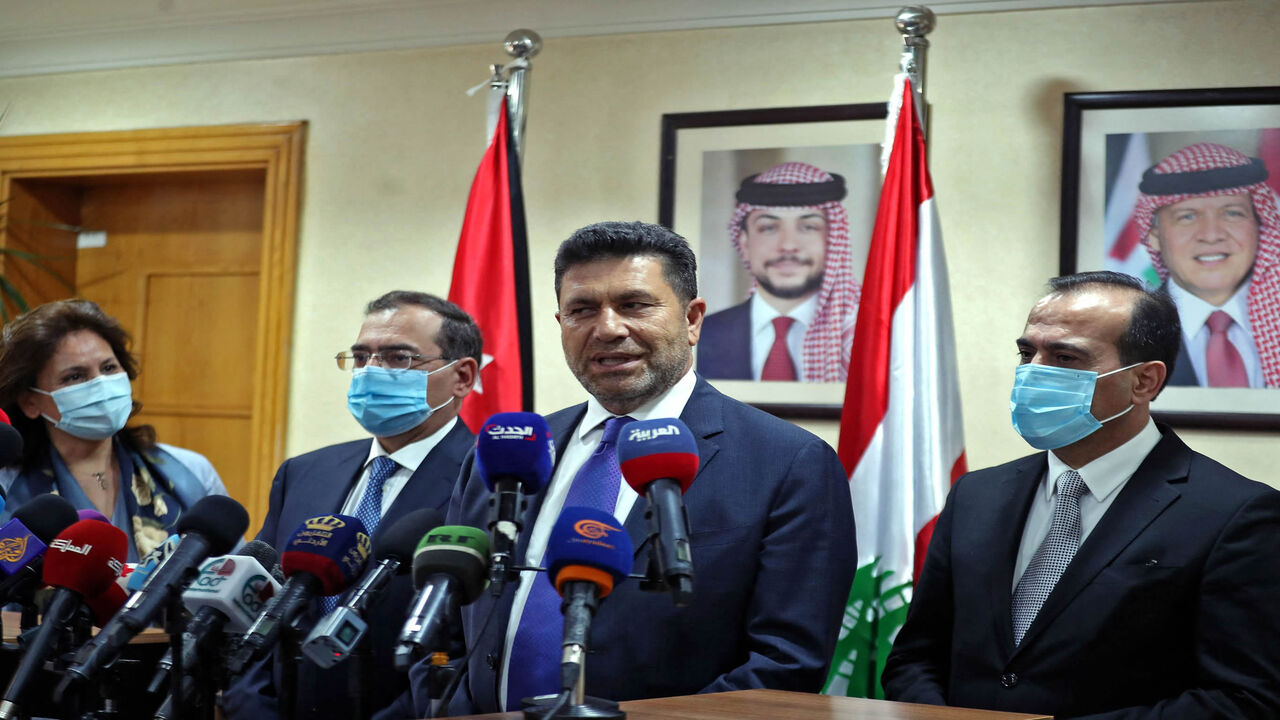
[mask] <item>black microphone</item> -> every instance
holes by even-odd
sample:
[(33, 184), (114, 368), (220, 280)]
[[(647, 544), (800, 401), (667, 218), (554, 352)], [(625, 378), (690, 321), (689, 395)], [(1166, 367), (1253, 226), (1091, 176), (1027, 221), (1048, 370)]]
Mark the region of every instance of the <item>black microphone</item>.
[(656, 562), (659, 574), (672, 595), (676, 607), (685, 607), (692, 601), (694, 572), (691, 554), (689, 522), (682, 495), (693, 482), (699, 467), (699, 458), (696, 440), (687, 426), (677, 418), (659, 418), (625, 424), (619, 436), (617, 450), (620, 468), (628, 484), (647, 499), (646, 517), (653, 542), (652, 557)]
[(396, 670), (406, 671), (422, 656), (440, 648), (449, 619), (456, 616), (459, 607), (474, 601), (484, 589), (490, 553), (485, 533), (477, 528), (465, 526), (443, 526), (431, 531), (418, 545), (413, 561), (414, 584), (418, 591), (396, 644), (394, 662)]
[(228, 660), (228, 667), (232, 675), (239, 675), (251, 663), (261, 659), (279, 642), (284, 628), (292, 626), (307, 608), (313, 597), (334, 595), (344, 591), (363, 570), (370, 551), (370, 541), (363, 523), (355, 517), (343, 515), (328, 515), (308, 519), (296, 530), (286, 546), (282, 556), (282, 568), (288, 579), (280, 591), (269, 602), (242, 637), (240, 644)]
[(373, 538), (372, 558), (376, 561), (342, 604), (318, 622), (301, 646), (302, 653), (320, 667), (329, 668), (345, 660), (367, 632), (368, 625), (364, 617), (370, 603), (382, 591), (394, 575), (407, 575), (418, 542), (423, 536), (443, 523), (443, 515), (433, 508), (421, 508), (406, 515), (386, 528), (380, 527)]
[(94, 639), (80, 649), (54, 694), (59, 701), (72, 684), (89, 680), (99, 671), (113, 662), (131, 639), (152, 623), (172, 597), (193, 581), (199, 572), (198, 564), (211, 555), (222, 555), (234, 547), (248, 527), (248, 514), (239, 503), (227, 496), (211, 495), (203, 498), (179, 518), (175, 529), (182, 537), (176, 549), (149, 576), (143, 588), (132, 596), (122, 609)]
[(41, 586), (41, 572), (44, 554), (49, 543), (63, 531), (80, 520), (75, 509), (64, 497), (52, 494), (44, 494), (36, 497), (16, 510), (9, 522), (0, 529), (0, 571), (8, 575), (0, 584), (0, 602), (30, 603), (32, 593)]
[(68, 628), (70, 621), (85, 604), (85, 599), (105, 593), (119, 575), (128, 552), (128, 541), (122, 530), (96, 520), (82, 520), (71, 525), (50, 543), (43, 569), (44, 580), (55, 588), (43, 614), (42, 621), (11, 679), (0, 706), (0, 720), (9, 720), (23, 715), (20, 705), (24, 694), (39, 669), (54, 651), (58, 640)]
[(491, 492), (489, 522), (491, 557), (489, 580), (491, 593), (500, 597), (507, 580), (515, 575), (513, 557), (527, 503), (524, 496), (538, 492), (550, 478), (554, 459), (554, 443), (545, 419), (536, 413), (526, 412), (496, 413), (487, 419), (478, 434), (475, 455), (475, 467), (485, 485)]
[(15, 465), (22, 459), (24, 448), (24, 440), (20, 432), (12, 426), (9, 415), (0, 409), (0, 467)]

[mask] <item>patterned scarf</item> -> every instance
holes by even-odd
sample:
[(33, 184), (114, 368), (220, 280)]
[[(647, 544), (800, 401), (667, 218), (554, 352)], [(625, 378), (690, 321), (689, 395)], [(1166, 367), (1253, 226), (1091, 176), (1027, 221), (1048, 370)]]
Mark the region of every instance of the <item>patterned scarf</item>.
[[(824, 276), (818, 295), (816, 313), (804, 336), (803, 349), (804, 380), (808, 382), (844, 382), (847, 375), (861, 289), (853, 275), (848, 216), (845, 208), (837, 199), (812, 205), (759, 205), (739, 202), (729, 225), (731, 239), (749, 275), (752, 271), (742, 242), (744, 234), (743, 224), (750, 212), (776, 207), (802, 207), (819, 209), (825, 214), (828, 228)], [(789, 161), (748, 179), (752, 183), (779, 185), (806, 185), (835, 182), (837, 177), (809, 164)]]
[[(1249, 193), (1258, 219), (1259, 242), (1247, 299), (1248, 313), (1266, 387), (1280, 388), (1280, 214), (1276, 193), (1266, 183), (1267, 173), (1260, 160), (1250, 158), (1233, 149), (1214, 143), (1198, 143), (1179, 150), (1157, 164), (1145, 174), (1135, 211), (1138, 231), (1162, 280), (1167, 280), (1169, 272), (1157, 251), (1149, 245), (1148, 236), (1157, 209), (1192, 198)], [(1257, 181), (1231, 185), (1231, 175), (1246, 175)]]

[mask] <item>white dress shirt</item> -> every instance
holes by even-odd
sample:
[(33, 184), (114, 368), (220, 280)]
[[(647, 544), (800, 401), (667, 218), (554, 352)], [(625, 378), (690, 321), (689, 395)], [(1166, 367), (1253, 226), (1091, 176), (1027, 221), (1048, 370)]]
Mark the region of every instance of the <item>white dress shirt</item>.
[[(1080, 498), (1081, 534), (1081, 546), (1108, 509), (1123, 487), (1162, 437), (1153, 420), (1148, 419), (1146, 426), (1135, 436), (1119, 447), (1076, 470), (1081, 476), (1089, 492)], [(1015, 566), (1011, 591), (1015, 589), (1035, 553), (1048, 534), (1051, 524), (1058, 477), (1064, 472), (1072, 468), (1058, 458), (1053, 451), (1048, 451), (1048, 469), (1033, 499), (1023, 532)]]
[(817, 305), (817, 292), (787, 313), (780, 313), (761, 297), (758, 292), (752, 294), (750, 309), (751, 331), (751, 362), (753, 379), (760, 381), (765, 362), (776, 338), (776, 332), (773, 322), (774, 318), (784, 315), (794, 320), (787, 333), (786, 346), (795, 366), (798, 379), (803, 379), (806, 371), (803, 354), (803, 340), (807, 329), (815, 317)]
[(1206, 324), (1208, 318), (1213, 312), (1221, 310), (1229, 314), (1235, 323), (1228, 329), (1227, 336), (1242, 357), (1251, 389), (1264, 387), (1258, 352), (1254, 341), (1248, 314), (1247, 301), (1250, 282), (1246, 281), (1223, 306), (1217, 307), (1180, 287), (1176, 282), (1170, 281), (1166, 285), (1177, 307), (1185, 345), (1199, 385), (1205, 388), (1209, 386), (1205, 358), (1210, 331)]
[[(588, 400), (586, 412), (578, 426), (568, 437), (567, 444), (555, 469), (532, 529), (524, 563), (529, 566), (540, 566), (550, 533), (560, 514), (570, 487), (577, 472), (588, 460), (601, 440), (605, 421), (614, 416), (593, 397)], [(636, 421), (660, 418), (676, 418), (680, 416), (695, 387), (697, 375), (691, 370), (665, 393), (627, 414)], [(533, 582), (540, 581), (536, 571), (523, 571), (515, 595), (504, 643), (503, 664), (501, 669), (499, 706), (506, 707), (507, 677), (512, 645)], [(614, 512), (615, 518), (624, 523), (638, 497), (637, 493), (625, 482), (621, 482)]]
[(380, 513), (380, 517), (384, 515), (415, 472), (427, 456), (454, 427), (459, 420), (456, 416), (428, 437), (409, 444), (393, 453), (388, 454), (375, 437), (372, 439), (370, 452), (364, 464), (359, 480), (349, 493), (341, 510), (342, 514), (353, 516), (368, 485), (373, 458), (386, 455), (396, 462), (399, 466), (393, 474), (384, 481)]

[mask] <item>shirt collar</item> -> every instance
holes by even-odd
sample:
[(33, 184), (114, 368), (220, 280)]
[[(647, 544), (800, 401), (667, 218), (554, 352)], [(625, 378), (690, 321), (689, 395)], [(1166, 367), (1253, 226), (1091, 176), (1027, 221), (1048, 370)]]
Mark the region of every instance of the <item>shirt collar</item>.
[(1234, 322), (1247, 332), (1250, 330), (1247, 307), (1247, 299), (1251, 280), (1246, 279), (1222, 307), (1215, 306), (1186, 290), (1170, 279), (1167, 283), (1167, 288), (1177, 308), (1184, 335), (1189, 338), (1194, 337), (1204, 326), (1210, 314), (1219, 310), (1226, 312)]
[(459, 420), (456, 416), (428, 437), (412, 442), (393, 453), (387, 453), (376, 438), (372, 438), (372, 447), (364, 465), (367, 466), (375, 457), (384, 456), (389, 457), (402, 467), (407, 468), (411, 474), (415, 472), (428, 455), (454, 427)]
[[(1138, 434), (1117, 448), (1077, 469), (1094, 500), (1101, 502), (1123, 485), (1135, 472), (1162, 437), (1153, 420), (1148, 417), (1148, 422)], [(1051, 501), (1056, 488), (1056, 480), (1064, 472), (1072, 468), (1058, 458), (1052, 450), (1048, 454), (1048, 473), (1043, 484), (1046, 499)]]
[[(774, 308), (757, 293), (753, 293), (751, 299), (751, 308), (752, 334), (757, 333), (771, 324), (774, 318), (784, 315)], [(815, 292), (812, 296), (789, 312), (784, 314), (807, 328), (812, 322), (816, 314), (818, 293)]]
[[(696, 374), (690, 369), (682, 378), (664, 393), (649, 401), (627, 415), (638, 421), (654, 418), (679, 418), (696, 385)], [(577, 429), (577, 437), (581, 441), (590, 433), (602, 425), (606, 420), (616, 415), (603, 407), (593, 396), (587, 400), (587, 410)]]

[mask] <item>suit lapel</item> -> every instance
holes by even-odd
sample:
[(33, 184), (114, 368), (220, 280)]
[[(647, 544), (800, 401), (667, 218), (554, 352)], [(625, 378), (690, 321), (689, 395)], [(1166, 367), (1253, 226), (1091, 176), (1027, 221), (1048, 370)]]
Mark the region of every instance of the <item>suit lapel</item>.
[[(679, 418), (689, 427), (696, 441), (699, 455), (699, 467), (695, 483), (718, 453), (720, 445), (714, 438), (723, 432), (721, 394), (699, 376), (694, 389)], [(642, 496), (633, 504), (624, 525), (635, 547), (639, 547), (649, 536), (645, 513), (647, 502)]]
[(302, 502), (300, 506), (306, 508), (303, 519), (317, 515), (340, 513), (348, 495), (358, 479), (370, 450), (369, 441), (352, 443), (343, 447), (343, 455), (338, 458), (334, 466), (338, 477), (344, 478), (345, 482), (312, 483), (294, 490), (302, 493), (310, 499)]
[(1171, 504), (1182, 494), (1172, 483), (1186, 480), (1192, 452), (1176, 436), (1162, 428), (1163, 437), (1128, 481), (1073, 558), (1028, 629), (1020, 647), (1025, 647), (1070, 604), (1073, 599)]
[(994, 532), (991, 547), (997, 555), (992, 558), (995, 570), (991, 575), (990, 595), (997, 637), (1006, 657), (1014, 651), (1011, 611), (1013, 573), (1021, 541), (1022, 533), (1034, 494), (1038, 490), (1047, 466), (1046, 454), (1041, 453), (1024, 459), (1018, 464), (1013, 472), (1001, 481), (990, 523), (984, 523), (988, 527), (976, 527), (974, 531), (982, 533), (990, 530)]
[(409, 479), (380, 521), (379, 526), (385, 526), (414, 510), (426, 507), (444, 511), (456, 482), (458, 471), (467, 453), (474, 443), (474, 436), (460, 418), (447, 435), (432, 449)]

